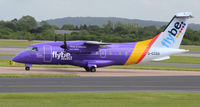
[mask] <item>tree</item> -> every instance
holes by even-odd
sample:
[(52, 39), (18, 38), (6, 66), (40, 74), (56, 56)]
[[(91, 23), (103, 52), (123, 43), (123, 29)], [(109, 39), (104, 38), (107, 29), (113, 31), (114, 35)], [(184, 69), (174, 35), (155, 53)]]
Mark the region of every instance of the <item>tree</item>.
[(23, 16), (22, 19), (21, 17), (17, 23), (18, 30), (23, 31), (28, 31), (32, 29), (36, 29), (37, 27), (37, 23), (35, 19), (33, 18), (35, 17), (29, 16)]
[(52, 27), (47, 21), (44, 21), (40, 22), (40, 24), (42, 26), (40, 26), (42, 30), (45, 30), (52, 29)]
[(63, 25), (61, 29), (64, 30), (74, 30), (75, 28), (75, 26), (71, 24), (67, 24)]

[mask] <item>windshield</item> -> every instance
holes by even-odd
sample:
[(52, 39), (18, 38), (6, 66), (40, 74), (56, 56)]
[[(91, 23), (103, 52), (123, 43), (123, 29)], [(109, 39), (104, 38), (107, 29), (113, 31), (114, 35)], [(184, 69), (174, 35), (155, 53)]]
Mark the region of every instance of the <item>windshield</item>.
[(36, 47), (29, 47), (24, 50), (26, 51), (38, 51), (38, 48)]

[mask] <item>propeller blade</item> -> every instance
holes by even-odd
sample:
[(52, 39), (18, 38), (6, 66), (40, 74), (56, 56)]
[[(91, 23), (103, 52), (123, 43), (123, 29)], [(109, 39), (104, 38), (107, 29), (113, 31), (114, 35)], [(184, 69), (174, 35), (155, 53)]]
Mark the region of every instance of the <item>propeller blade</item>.
[(57, 37), (55, 33), (54, 38), (55, 43), (57, 41)]
[(64, 52), (67, 52), (67, 44), (66, 39), (66, 35), (64, 35), (64, 45), (59, 46), (64, 49)]
[(66, 38), (66, 33), (64, 36), (64, 41), (65, 49), (65, 53), (67, 51), (67, 47)]

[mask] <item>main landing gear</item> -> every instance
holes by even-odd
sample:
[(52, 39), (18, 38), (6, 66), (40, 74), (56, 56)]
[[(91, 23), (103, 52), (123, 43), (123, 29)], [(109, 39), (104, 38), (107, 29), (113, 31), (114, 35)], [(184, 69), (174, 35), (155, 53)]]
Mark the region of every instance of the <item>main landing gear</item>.
[(96, 72), (96, 67), (84, 67), (84, 68), (86, 71), (87, 72)]

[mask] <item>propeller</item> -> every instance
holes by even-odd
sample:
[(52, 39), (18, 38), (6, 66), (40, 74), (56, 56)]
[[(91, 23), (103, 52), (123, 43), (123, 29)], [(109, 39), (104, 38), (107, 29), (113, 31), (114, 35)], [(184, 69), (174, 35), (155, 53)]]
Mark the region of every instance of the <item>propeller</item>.
[(55, 33), (54, 38), (55, 43), (57, 41), (57, 37)]
[(66, 35), (64, 35), (64, 45), (59, 46), (64, 49), (64, 52), (67, 52), (67, 44), (66, 39)]

